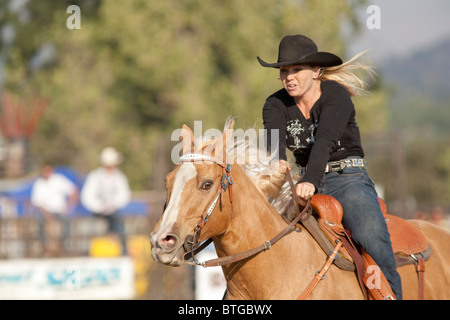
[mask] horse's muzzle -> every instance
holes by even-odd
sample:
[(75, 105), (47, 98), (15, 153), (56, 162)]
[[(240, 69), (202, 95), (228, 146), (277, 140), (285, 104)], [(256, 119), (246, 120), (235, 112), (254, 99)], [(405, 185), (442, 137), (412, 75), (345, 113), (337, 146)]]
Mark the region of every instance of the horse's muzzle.
[(150, 236), (150, 241), (152, 249), (151, 253), (153, 259), (157, 262), (174, 266), (178, 266), (183, 263), (183, 259), (184, 249), (180, 242), (178, 237), (174, 234), (164, 234), (152, 233)]

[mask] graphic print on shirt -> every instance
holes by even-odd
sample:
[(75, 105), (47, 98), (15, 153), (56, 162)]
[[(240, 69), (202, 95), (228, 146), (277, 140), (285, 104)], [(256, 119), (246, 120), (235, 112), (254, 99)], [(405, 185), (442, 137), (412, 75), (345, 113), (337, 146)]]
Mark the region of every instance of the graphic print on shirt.
[(296, 151), (302, 149), (310, 148), (315, 141), (314, 132), (316, 127), (317, 129), (317, 124), (312, 124), (308, 127), (304, 126), (299, 119), (294, 119), (296, 120), (291, 120), (287, 122), (288, 143), (291, 142), (287, 147), (292, 151)]

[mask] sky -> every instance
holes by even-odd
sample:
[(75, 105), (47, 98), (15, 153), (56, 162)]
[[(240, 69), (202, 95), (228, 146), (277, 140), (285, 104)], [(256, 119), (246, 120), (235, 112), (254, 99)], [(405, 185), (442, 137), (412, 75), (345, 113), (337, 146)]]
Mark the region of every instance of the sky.
[[(450, 38), (450, 0), (368, 0), (367, 5), (363, 6), (358, 13), (361, 21), (361, 35), (348, 42), (349, 50), (352, 54), (371, 48), (370, 56), (377, 62), (381, 63), (391, 56), (402, 57), (412, 52), (434, 44), (446, 38)], [(369, 29), (366, 24), (367, 20), (376, 13), (373, 11), (367, 13), (367, 8), (371, 5), (376, 5), (379, 9), (379, 25), (380, 29)]]

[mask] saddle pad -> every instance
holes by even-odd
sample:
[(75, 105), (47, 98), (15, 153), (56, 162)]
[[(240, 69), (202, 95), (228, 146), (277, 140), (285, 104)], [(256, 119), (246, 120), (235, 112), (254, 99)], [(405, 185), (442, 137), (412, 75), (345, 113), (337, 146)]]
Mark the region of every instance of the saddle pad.
[(423, 252), (427, 249), (428, 245), (425, 235), (418, 229), (403, 219), (393, 215), (385, 214), (388, 230), (390, 234), (393, 251), (396, 255), (397, 253), (406, 255), (417, 254)]

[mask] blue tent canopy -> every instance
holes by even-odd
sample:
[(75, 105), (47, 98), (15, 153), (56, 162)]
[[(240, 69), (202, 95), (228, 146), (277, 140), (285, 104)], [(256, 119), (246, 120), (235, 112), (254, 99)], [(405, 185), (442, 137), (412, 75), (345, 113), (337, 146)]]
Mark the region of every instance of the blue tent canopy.
[[(30, 214), (30, 209), (33, 214), (37, 214), (38, 210), (31, 205), (30, 199), (33, 185), (37, 178), (23, 183), (16, 187), (9, 190), (0, 191), (0, 196), (6, 198), (15, 205), (15, 209), (18, 217), (23, 217)], [(119, 211), (119, 215), (127, 216), (132, 215), (146, 215), (150, 213), (150, 209), (149, 204), (143, 201), (132, 199), (128, 205)], [(85, 181), (85, 177), (81, 176), (74, 170), (68, 167), (61, 166), (54, 168), (54, 172), (61, 174), (68, 178), (77, 186), (78, 190), (81, 190)], [(78, 204), (74, 211), (69, 214), (69, 216), (90, 216), (91, 214), (79, 201)], [(4, 214), (1, 206), (0, 205), (0, 215)]]

